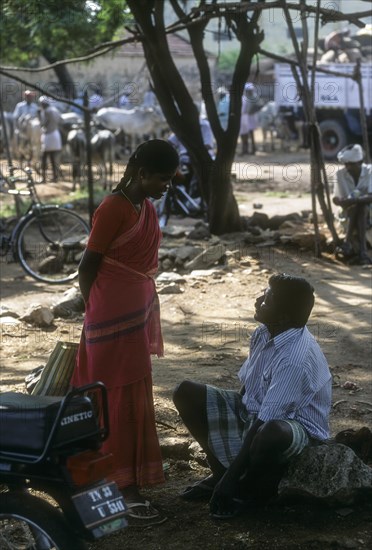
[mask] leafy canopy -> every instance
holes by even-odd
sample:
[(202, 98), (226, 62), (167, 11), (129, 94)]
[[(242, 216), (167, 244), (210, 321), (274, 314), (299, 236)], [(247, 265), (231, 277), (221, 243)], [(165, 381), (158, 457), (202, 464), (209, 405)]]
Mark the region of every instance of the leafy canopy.
[(104, 0), (98, 1), (72, 0), (28, 0), (3, 0), (1, 4), (0, 30), (2, 63), (6, 62), (23, 66), (29, 66), (36, 63), (40, 55), (48, 52), (48, 58), (63, 59), (83, 54), (100, 43), (111, 40), (117, 31), (130, 17), (125, 0)]

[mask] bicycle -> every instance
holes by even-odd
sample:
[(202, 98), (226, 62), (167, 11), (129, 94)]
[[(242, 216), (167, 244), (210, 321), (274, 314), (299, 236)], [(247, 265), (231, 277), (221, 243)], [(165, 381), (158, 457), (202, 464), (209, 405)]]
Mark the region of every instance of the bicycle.
[[(3, 220), (0, 221), (0, 256), (6, 257), (18, 261), (27, 274), (40, 281), (52, 284), (59, 284), (69, 282), (76, 278), (78, 265), (84, 250), (89, 231), (89, 227), (85, 220), (76, 213), (64, 207), (54, 204), (43, 204), (38, 196), (32, 174), (32, 169), (28, 167), (22, 170), (27, 176), (12, 176), (6, 177), (1, 174), (1, 191), (19, 197), (25, 195), (29, 196), (31, 202), (25, 214), (18, 219), (15, 226), (9, 230), (10, 223)], [(20, 182), (26, 183), (28, 190), (17, 190), (14, 185)]]

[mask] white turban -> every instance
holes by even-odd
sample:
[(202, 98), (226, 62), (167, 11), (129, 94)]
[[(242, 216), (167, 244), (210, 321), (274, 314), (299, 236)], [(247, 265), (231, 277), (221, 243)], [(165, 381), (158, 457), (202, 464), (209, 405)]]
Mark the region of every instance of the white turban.
[(337, 154), (337, 158), (339, 162), (344, 163), (356, 163), (362, 161), (364, 157), (364, 153), (362, 147), (358, 144), (353, 144), (345, 147)]
[(50, 104), (50, 98), (47, 98), (49, 97), (42, 95), (44, 96), (40, 96), (39, 101), (40, 104)]

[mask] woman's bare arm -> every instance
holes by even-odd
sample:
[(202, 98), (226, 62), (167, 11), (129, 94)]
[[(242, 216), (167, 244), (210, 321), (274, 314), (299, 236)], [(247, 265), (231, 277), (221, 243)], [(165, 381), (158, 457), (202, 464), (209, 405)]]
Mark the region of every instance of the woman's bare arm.
[(85, 303), (87, 303), (89, 296), (91, 287), (95, 280), (104, 254), (102, 254), (86, 249), (80, 263), (78, 272), (79, 276), (79, 284), (82, 295), (84, 299)]

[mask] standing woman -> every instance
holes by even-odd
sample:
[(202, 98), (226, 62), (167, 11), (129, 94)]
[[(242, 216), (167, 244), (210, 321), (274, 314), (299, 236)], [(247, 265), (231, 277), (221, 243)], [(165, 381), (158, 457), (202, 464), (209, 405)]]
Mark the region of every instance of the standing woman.
[(154, 139), (141, 144), (130, 158), (123, 177), (113, 193), (105, 198), (95, 212), (90, 237), (79, 268), (79, 285), (86, 304), (86, 312), (83, 333), (79, 349), (77, 366), (71, 382), (74, 387), (101, 380), (108, 388), (110, 435), (103, 445), (103, 451), (113, 453), (115, 470), (111, 478), (117, 482), (130, 509), (128, 514), (146, 526), (146, 521), (157, 522), (162, 517), (140, 493), (140, 488), (164, 482), (161, 453), (156, 431), (152, 389), (151, 354), (163, 355), (163, 343), (161, 333), (159, 303), (153, 278), (158, 268), (158, 253), (161, 237), (156, 211), (148, 197), (159, 199), (170, 184), (179, 164), (178, 155), (173, 146), (164, 140)]

